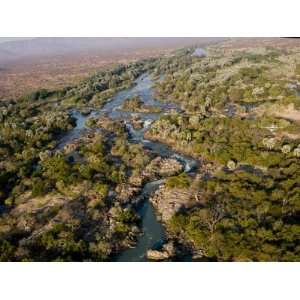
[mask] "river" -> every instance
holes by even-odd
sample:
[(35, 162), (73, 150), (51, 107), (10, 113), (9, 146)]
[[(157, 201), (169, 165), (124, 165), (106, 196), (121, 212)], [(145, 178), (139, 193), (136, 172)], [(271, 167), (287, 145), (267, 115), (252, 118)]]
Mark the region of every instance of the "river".
[[(171, 157), (175, 158), (185, 165), (184, 171), (188, 173), (194, 171), (197, 167), (197, 162), (193, 159), (175, 152), (170, 147), (158, 142), (154, 142), (144, 139), (144, 133), (153, 121), (158, 119), (162, 113), (167, 113), (173, 110), (179, 110), (176, 104), (158, 101), (153, 98), (153, 83), (148, 74), (142, 74), (136, 81), (134, 87), (119, 92), (98, 111), (94, 111), (88, 116), (82, 114), (77, 111), (73, 111), (73, 115), (76, 119), (76, 126), (65, 135), (59, 143), (58, 148), (62, 148), (67, 143), (74, 139), (79, 137), (82, 131), (86, 129), (85, 123), (87, 119), (95, 116), (100, 117), (105, 114), (111, 118), (124, 120), (130, 134), (129, 142), (140, 143), (146, 148), (150, 149), (154, 152), (163, 157)], [(138, 212), (141, 218), (141, 227), (142, 233), (138, 238), (137, 242), (134, 248), (130, 248), (124, 251), (115, 257), (113, 261), (123, 262), (136, 261), (147, 261), (146, 256), (147, 250), (159, 248), (163, 243), (166, 237), (165, 229), (157, 218), (153, 207), (149, 200), (150, 195), (163, 183), (163, 180), (146, 183), (143, 188), (142, 193), (145, 199), (142, 205), (139, 207)], [(118, 110), (124, 100), (135, 95), (139, 95), (145, 104), (161, 108), (161, 113), (139, 113), (125, 112)], [(135, 130), (130, 122), (130, 120), (133, 115), (139, 116), (144, 122), (144, 128), (139, 130)]]

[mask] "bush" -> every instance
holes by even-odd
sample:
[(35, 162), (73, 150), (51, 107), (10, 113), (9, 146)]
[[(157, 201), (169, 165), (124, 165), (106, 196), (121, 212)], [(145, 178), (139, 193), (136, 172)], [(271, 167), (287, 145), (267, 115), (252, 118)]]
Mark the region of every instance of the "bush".
[(239, 72), (243, 77), (247, 77), (251, 79), (253, 79), (257, 78), (260, 74), (260, 70), (257, 68), (252, 68), (244, 67), (246, 68), (241, 68)]
[(32, 197), (35, 197), (43, 195), (46, 193), (46, 189), (45, 182), (42, 180), (38, 178), (37, 178), (33, 184), (32, 191)]
[(169, 188), (178, 188), (182, 189), (183, 188), (187, 188), (190, 186), (191, 182), (191, 178), (185, 173), (181, 173), (180, 175), (176, 176), (169, 177), (166, 181), (165, 185)]

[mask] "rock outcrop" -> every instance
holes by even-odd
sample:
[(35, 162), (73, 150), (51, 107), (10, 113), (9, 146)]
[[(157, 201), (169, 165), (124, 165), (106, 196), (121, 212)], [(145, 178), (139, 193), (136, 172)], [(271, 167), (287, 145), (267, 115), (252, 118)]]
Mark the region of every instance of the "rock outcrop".
[(144, 124), (143, 120), (138, 116), (133, 116), (131, 119), (131, 123), (134, 129), (139, 129), (143, 128), (143, 124)]
[(175, 256), (175, 254), (176, 254), (174, 245), (172, 241), (169, 242), (165, 244), (164, 245), (161, 250), (148, 250), (146, 254), (148, 260), (154, 260), (158, 261), (170, 259), (170, 258)]
[(69, 154), (75, 151), (79, 148), (79, 143), (73, 142), (66, 144), (63, 149), (65, 154)]
[(156, 157), (149, 163), (141, 173), (142, 174), (132, 174), (129, 179), (129, 183), (137, 187), (141, 187), (145, 182), (149, 182), (158, 180), (167, 177), (176, 175), (183, 171), (183, 166), (178, 160), (174, 159), (164, 158), (160, 157)]
[(149, 180), (156, 180), (165, 177), (177, 175), (179, 173), (183, 170), (183, 166), (178, 160), (170, 158), (166, 158), (158, 157), (151, 161), (149, 165), (148, 164), (142, 174), (143, 177), (148, 179)]
[(146, 113), (157, 113), (161, 112), (161, 109), (158, 107), (150, 105), (146, 105), (142, 100), (140, 96), (133, 96), (133, 97), (125, 99), (123, 103), (118, 109), (118, 110), (127, 112)]
[(155, 260), (159, 261), (164, 260), (169, 258), (169, 256), (167, 252), (165, 251), (152, 250), (148, 250), (146, 255), (147, 257), (147, 259), (151, 260)]
[(117, 199), (121, 202), (119, 203), (125, 204), (129, 203), (140, 191), (140, 188), (127, 184), (121, 184), (117, 186), (116, 190), (117, 194)]
[(153, 195), (150, 199), (151, 202), (158, 211), (163, 221), (165, 222), (172, 218), (174, 214), (181, 210), (192, 206), (195, 202), (195, 197), (193, 197), (193, 193), (192, 189), (188, 188), (169, 188), (165, 186), (161, 186)]

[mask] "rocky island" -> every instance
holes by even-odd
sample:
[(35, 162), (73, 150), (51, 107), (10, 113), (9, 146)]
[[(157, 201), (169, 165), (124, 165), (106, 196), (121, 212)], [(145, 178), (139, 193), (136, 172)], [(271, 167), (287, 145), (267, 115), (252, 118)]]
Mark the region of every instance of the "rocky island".
[(133, 96), (133, 97), (125, 99), (119, 110), (128, 112), (141, 113), (157, 113), (161, 112), (161, 109), (158, 107), (147, 105), (145, 105), (139, 96)]

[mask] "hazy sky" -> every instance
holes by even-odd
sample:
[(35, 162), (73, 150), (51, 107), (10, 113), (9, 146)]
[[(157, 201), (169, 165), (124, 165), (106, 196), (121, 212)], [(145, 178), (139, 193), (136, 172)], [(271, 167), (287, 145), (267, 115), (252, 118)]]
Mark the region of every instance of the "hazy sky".
[(0, 37), (0, 43), (11, 41), (20, 40), (28, 39), (32, 39), (33, 38), (25, 37)]

